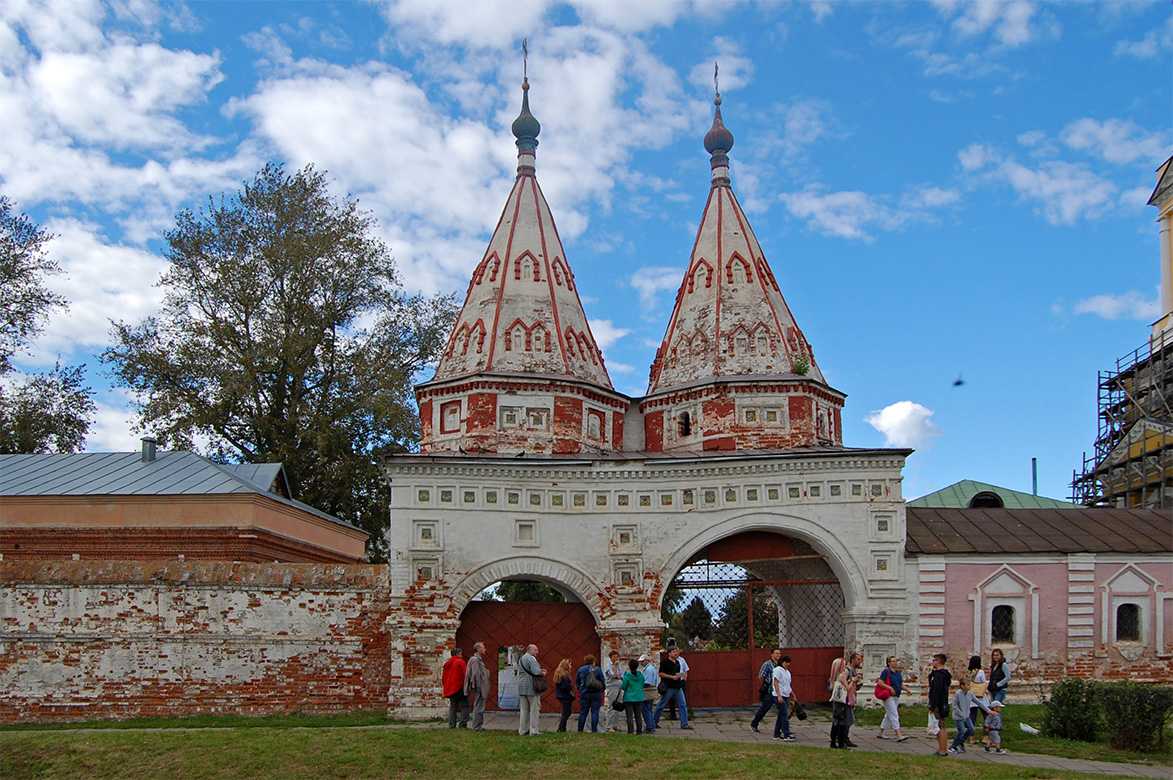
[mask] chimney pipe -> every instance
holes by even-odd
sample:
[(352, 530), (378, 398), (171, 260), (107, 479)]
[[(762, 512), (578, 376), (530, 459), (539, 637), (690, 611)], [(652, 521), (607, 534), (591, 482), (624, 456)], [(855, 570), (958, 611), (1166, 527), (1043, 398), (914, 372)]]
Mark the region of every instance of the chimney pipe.
[(1031, 457), (1032, 481), (1032, 495), (1038, 496), (1038, 486), (1037, 463), (1037, 457)]
[(155, 461), (157, 452), (157, 441), (155, 437), (151, 436), (146, 436), (141, 438), (142, 448), (141, 461), (147, 463)]

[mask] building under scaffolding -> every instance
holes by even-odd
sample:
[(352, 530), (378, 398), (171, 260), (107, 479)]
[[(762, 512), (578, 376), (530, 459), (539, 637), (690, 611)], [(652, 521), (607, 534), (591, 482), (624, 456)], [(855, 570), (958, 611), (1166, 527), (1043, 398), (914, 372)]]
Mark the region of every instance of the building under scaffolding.
[(1173, 349), (1173, 331), (1163, 331), (1152, 338), (1149, 343), (1117, 361), (1114, 370), (1098, 372), (1098, 429), (1093, 453), (1085, 453), (1082, 471), (1074, 474), (1072, 501), (1090, 506), (1103, 505), (1127, 508), (1173, 508)]
[(1117, 361), (1114, 370), (1098, 372), (1098, 429), (1092, 454), (1084, 453), (1082, 470), (1073, 473), (1072, 501), (1090, 506), (1101, 505), (1129, 508), (1173, 509), (1173, 332), (1173, 164), (1172, 157), (1157, 170), (1157, 184), (1148, 202), (1159, 209), (1161, 316), (1153, 325), (1148, 343)]

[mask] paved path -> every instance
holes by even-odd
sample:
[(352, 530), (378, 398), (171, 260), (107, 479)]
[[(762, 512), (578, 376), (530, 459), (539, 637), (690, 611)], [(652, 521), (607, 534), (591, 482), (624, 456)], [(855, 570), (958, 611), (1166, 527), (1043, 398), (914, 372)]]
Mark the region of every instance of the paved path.
[[(1127, 777), (1159, 778), (1169, 780), (1171, 773), (1169, 767), (1084, 760), (1018, 752), (1001, 755), (983, 752), (980, 748), (961, 755), (940, 759), (1012, 764), (1017, 766), (1045, 768)], [(658, 736), (691, 739), (709, 739), (747, 743), (774, 744), (781, 750), (786, 750), (788, 745), (772, 741), (773, 718), (768, 718), (758, 735), (749, 729), (749, 714), (722, 712), (700, 714), (691, 721), (692, 731), (680, 730), (674, 722), (665, 727), (662, 720)], [(924, 755), (931, 755), (936, 748), (936, 740), (927, 736), (923, 730), (909, 729), (910, 739), (902, 743), (876, 739), (874, 726), (853, 729), (853, 739), (861, 749), (878, 752)], [(800, 745), (829, 748), (829, 721), (812, 718), (804, 722), (791, 720), (792, 730)], [(496, 730), (517, 730), (518, 716), (512, 713), (486, 713), (485, 728)], [(542, 715), (541, 730), (548, 732), (556, 731), (558, 719), (556, 715)], [(572, 717), (569, 728), (577, 729), (577, 710)]]

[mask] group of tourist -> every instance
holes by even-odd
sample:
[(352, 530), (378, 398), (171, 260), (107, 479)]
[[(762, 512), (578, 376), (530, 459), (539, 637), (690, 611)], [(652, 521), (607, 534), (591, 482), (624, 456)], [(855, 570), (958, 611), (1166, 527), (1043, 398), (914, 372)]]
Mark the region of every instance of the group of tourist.
[[(980, 656), (971, 656), (967, 671), (959, 676), (956, 692), (950, 697), (953, 676), (946, 667), (947, 658), (945, 654), (934, 654), (930, 676), (928, 699), (930, 716), (929, 729), (937, 738), (937, 755), (942, 756), (966, 752), (966, 742), (975, 735), (977, 719), (981, 712), (984, 735), (982, 743), (985, 750), (1002, 754), (1006, 752), (1001, 743), (1002, 715), (1011, 674), (1001, 649), (994, 649), (991, 654), (990, 675), (985, 674)], [(953, 718), (955, 730), (953, 741), (949, 743), (946, 724), (949, 717)]]
[[(681, 729), (690, 729), (685, 691), (689, 667), (679, 648), (672, 645), (657, 663), (647, 654), (621, 662), (619, 653), (613, 649), (600, 665), (594, 655), (587, 655), (576, 669), (569, 658), (560, 659), (552, 677), (554, 696), (562, 707), (557, 731), (566, 732), (576, 699), (579, 703), (578, 732), (584, 731), (589, 717), (591, 732), (616, 730), (617, 713), (624, 712), (628, 734), (655, 734), (665, 709)], [(972, 657), (952, 696), (953, 680), (944, 654), (934, 655), (928, 683), (929, 733), (937, 738), (937, 756), (965, 753), (966, 742), (974, 736), (980, 714), (984, 736), (981, 742), (986, 751), (1006, 753), (1001, 744), (1002, 715), (1011, 673), (1001, 650), (992, 651), (988, 676), (978, 655)], [(472, 657), (466, 662), (459, 647), (454, 649), (442, 672), (443, 695), (449, 700), (448, 728), (468, 727), (471, 712), (473, 730), (483, 730), (485, 700), (491, 690), (483, 643), (477, 642)], [(755, 733), (772, 709), (776, 711), (772, 738), (784, 742), (797, 741), (790, 728), (791, 716), (805, 717), (793, 691), (790, 657), (777, 647), (759, 669), (759, 705), (749, 726)], [(832, 749), (856, 748), (850, 737), (859, 691), (865, 685), (862, 653), (854, 652), (833, 660), (827, 682), (832, 712), (830, 739)], [(547, 670), (538, 662), (539, 648), (531, 643), (517, 662), (517, 691), (519, 703), (519, 735), (538, 735), (541, 697), (548, 690)], [(903, 742), (910, 738), (902, 730), (899, 708), (904, 686), (900, 659), (890, 656), (875, 682), (873, 695), (885, 707), (877, 738)], [(950, 744), (946, 724), (951, 717), (956, 730)]]

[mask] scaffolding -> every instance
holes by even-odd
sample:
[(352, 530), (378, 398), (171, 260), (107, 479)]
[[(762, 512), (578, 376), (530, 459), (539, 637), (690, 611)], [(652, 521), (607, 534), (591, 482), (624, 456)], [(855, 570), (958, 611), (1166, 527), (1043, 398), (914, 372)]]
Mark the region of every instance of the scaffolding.
[(1110, 506), (1124, 508), (1173, 508), (1173, 346), (1173, 333), (1167, 330), (1150, 339), (1148, 343), (1116, 361), (1115, 369), (1097, 372), (1098, 427), (1093, 452), (1083, 454), (1082, 469), (1073, 472), (1071, 501), (1088, 506)]

